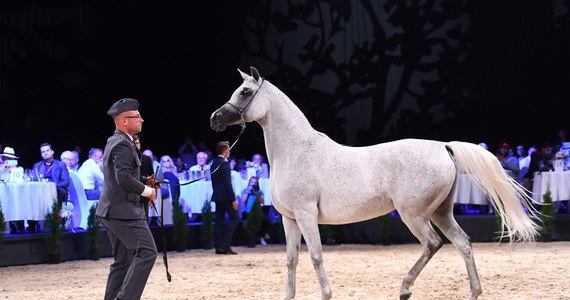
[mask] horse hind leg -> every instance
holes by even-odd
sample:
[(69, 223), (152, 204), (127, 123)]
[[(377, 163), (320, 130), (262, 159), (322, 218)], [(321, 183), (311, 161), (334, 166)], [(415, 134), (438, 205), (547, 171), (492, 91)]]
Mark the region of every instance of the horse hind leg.
[(443, 245), (443, 241), (431, 225), (427, 219), (412, 217), (401, 215), (403, 221), (420, 242), (423, 248), (423, 253), (404, 278), (400, 290), (400, 300), (409, 300), (412, 294), (410, 288), (414, 283), (417, 277), (433, 256)]
[(472, 245), (469, 237), (457, 223), (453, 216), (452, 207), (446, 207), (445, 205), (438, 208), (432, 217), (432, 221), (452, 243), (460, 253), (463, 258), (465, 263), (470, 284), (471, 294), (470, 300), (476, 300), (482, 292), (482, 289), (475, 263), (472, 249)]
[(289, 300), (295, 298), (296, 288), (296, 270), (298, 263), (299, 254), (301, 242), (301, 232), (295, 220), (283, 216), (282, 218), (286, 240), (287, 264), (288, 276), (286, 289), (284, 294), (281, 300)]

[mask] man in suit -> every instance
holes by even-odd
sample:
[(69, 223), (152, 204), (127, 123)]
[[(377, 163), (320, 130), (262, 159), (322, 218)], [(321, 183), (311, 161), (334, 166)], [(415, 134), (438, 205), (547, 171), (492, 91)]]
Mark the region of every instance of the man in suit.
[[(143, 154), (142, 156), (141, 154), (141, 164), (140, 168), (141, 176), (146, 176), (147, 178), (153, 175), (154, 174), (153, 165), (152, 159), (150, 157)], [(138, 134), (134, 134), (133, 137), (133, 141), (139, 152), (141, 151), (141, 144), (140, 137)], [(149, 199), (146, 197), (140, 197), (143, 201), (144, 206), (145, 210), (145, 216), (148, 216), (148, 211), (150, 203), (149, 204)]]
[[(230, 145), (228, 141), (219, 141), (216, 146), (217, 157), (213, 159), (211, 167), (212, 172), (211, 177), (213, 192), (211, 199), (216, 204), (214, 236), (215, 254), (238, 254), (231, 249), (231, 241), (236, 227), (238, 223), (238, 204), (233, 189), (231, 179), (231, 170), (227, 158), (230, 153)], [(224, 232), (224, 223), (226, 212), (229, 217), (229, 222)]]
[(150, 202), (155, 202), (156, 192), (152, 185), (153, 177), (145, 178), (140, 175), (141, 157), (140, 153), (133, 141), (133, 135), (141, 132), (143, 120), (138, 111), (139, 105), (137, 99), (123, 98), (113, 104), (106, 114), (113, 118), (116, 128), (114, 134), (108, 139), (105, 147), (103, 161), (104, 185), (96, 212), (102, 224), (107, 230), (111, 245), (114, 261), (111, 265), (107, 281), (104, 299), (140, 299), (158, 254), (154, 239), (147, 223), (145, 209), (141, 196), (149, 198)]

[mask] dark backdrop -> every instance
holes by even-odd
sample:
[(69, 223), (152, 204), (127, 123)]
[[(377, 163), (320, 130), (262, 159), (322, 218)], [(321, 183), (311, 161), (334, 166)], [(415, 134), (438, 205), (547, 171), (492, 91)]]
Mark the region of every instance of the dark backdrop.
[[(145, 120), (142, 136), (143, 148), (151, 148), (157, 155), (174, 154), (187, 135), (212, 147), (220, 139), (234, 140), (240, 128), (233, 128), (223, 133), (215, 133), (209, 127), (209, 114), (226, 101), (241, 81), (236, 68), (247, 71), (250, 65), (256, 66), (264, 76), (285, 91), (305, 113), (315, 127), (343, 144), (362, 145), (407, 137), (429, 138), (445, 140), (486, 141), (493, 147), (502, 142), (531, 144), (555, 139), (557, 130), (568, 126), (570, 83), (568, 1), (437, 1), (404, 7), (397, 1), (187, 1), (1, 1), (0, 64), (0, 140), (4, 146), (14, 146), (24, 168), (40, 160), (39, 145), (45, 141), (52, 143), (58, 156), (62, 151), (78, 145), (83, 149), (82, 160), (90, 147), (102, 147), (115, 126), (105, 112), (113, 102), (123, 97), (137, 98), (141, 103), (140, 112)], [(254, 151), (265, 151), (260, 126), (251, 125), (232, 153), (249, 159)], [(355, 127), (361, 113), (354, 104), (360, 102), (367, 107), (365, 118), (370, 123)]]

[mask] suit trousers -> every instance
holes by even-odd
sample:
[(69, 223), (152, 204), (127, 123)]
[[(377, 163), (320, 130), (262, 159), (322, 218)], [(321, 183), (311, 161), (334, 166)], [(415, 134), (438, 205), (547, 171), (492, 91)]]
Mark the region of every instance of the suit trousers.
[[(215, 220), (214, 233), (214, 245), (216, 249), (223, 248), (230, 248), (234, 232), (238, 224), (239, 220), (238, 212), (232, 208), (232, 202), (228, 201), (223, 202), (216, 202)], [(227, 212), (229, 219), (229, 221), (224, 231), (225, 216)]]
[(104, 300), (109, 300), (117, 298), (124, 299), (140, 299), (158, 254), (156, 245), (152, 234), (147, 223), (144, 219), (131, 220), (100, 218), (102, 224), (107, 230), (111, 245), (114, 261), (111, 265), (106, 287)]

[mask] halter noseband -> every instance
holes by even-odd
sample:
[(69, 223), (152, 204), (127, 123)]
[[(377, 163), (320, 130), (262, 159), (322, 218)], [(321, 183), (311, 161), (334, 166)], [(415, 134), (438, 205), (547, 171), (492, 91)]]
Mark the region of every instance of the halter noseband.
[(262, 77), (262, 81), (258, 89), (255, 91), (246, 104), (243, 108), (240, 108), (233, 104), (228, 101), (229, 102), (225, 102), (232, 107), (237, 110), (240, 116), (240, 126), (242, 127), (242, 131), (245, 129), (246, 125), (245, 118), (244, 120), (244, 115), (246, 110), (252, 102), (257, 93), (261, 88), (264, 82), (264, 80)]

